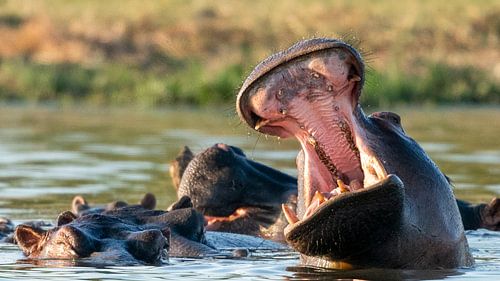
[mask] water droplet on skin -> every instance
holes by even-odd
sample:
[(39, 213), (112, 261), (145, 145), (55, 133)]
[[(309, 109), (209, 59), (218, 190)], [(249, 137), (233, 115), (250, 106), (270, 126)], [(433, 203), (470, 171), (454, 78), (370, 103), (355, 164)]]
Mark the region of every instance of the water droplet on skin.
[(280, 108), (280, 110), (279, 110), (281, 114), (286, 115), (287, 113), (287, 109), (285, 108)]
[(264, 135), (265, 139), (268, 140), (268, 135)]
[(327, 89), (327, 90), (331, 92), (332, 90), (333, 92), (333, 86), (329, 85)]

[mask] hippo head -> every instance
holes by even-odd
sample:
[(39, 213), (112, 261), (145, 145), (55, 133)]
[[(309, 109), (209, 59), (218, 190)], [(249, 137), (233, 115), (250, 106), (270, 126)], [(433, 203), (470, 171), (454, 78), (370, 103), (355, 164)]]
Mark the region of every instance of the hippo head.
[[(220, 143), (208, 148), (195, 156), (191, 156), (191, 161), (185, 162), (186, 157), (180, 157), (190, 150), (185, 148), (172, 167), (177, 167), (172, 175), (180, 174), (176, 170), (183, 170), (182, 177), (177, 191), (178, 197), (189, 196), (194, 207), (205, 215), (208, 224), (206, 229), (256, 235), (260, 234), (261, 229), (269, 226), (275, 222), (281, 213), (281, 204), (289, 201), (296, 193), (296, 179), (290, 176), (249, 159), (245, 155), (242, 150), (236, 147)], [(186, 167), (182, 168), (183, 160)]]
[(71, 212), (67, 211), (58, 216), (56, 227), (47, 230), (27, 225), (20, 225), (16, 227), (14, 235), (15, 240), (25, 255), (30, 259), (57, 259), (70, 260), (81, 259), (88, 263), (97, 263), (128, 264), (143, 263), (154, 264), (161, 263), (167, 256), (169, 245), (170, 231), (168, 227), (160, 228), (153, 228), (141, 227), (112, 216), (97, 214), (90, 214), (77, 218)]
[[(401, 266), (406, 263), (411, 263), (412, 255), (418, 255), (415, 251), (406, 253), (408, 245), (398, 242), (404, 232), (421, 234), (418, 241), (424, 241), (430, 236), (441, 237), (448, 235), (451, 241), (463, 241), (463, 232), (460, 228), (460, 220), (450, 187), (444, 176), (415, 141), (406, 135), (401, 126), (399, 116), (389, 112), (376, 113), (366, 117), (358, 103), (365, 78), (364, 65), (359, 52), (347, 43), (334, 39), (313, 39), (300, 42), (289, 48), (270, 57), (257, 66), (245, 81), (237, 97), (237, 111), (242, 120), (259, 132), (284, 138), (295, 137), (303, 148), (297, 159), (299, 183), (297, 212), (284, 204), (283, 210), (289, 222), (284, 234), (288, 242), (306, 257), (313, 257), (326, 262), (344, 262), (367, 265)], [(423, 218), (434, 217), (433, 223)], [(427, 204), (432, 204), (434, 208), (426, 208)], [(405, 258), (399, 258), (404, 251)]]

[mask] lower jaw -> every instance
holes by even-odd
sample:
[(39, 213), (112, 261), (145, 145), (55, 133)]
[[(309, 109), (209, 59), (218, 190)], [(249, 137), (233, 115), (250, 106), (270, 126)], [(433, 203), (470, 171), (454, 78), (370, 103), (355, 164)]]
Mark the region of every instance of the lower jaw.
[(386, 179), (359, 192), (342, 194), (322, 205), (309, 217), (285, 228), (285, 236), (288, 243), (300, 253), (331, 261), (344, 260), (380, 243), (389, 238), (400, 225), (403, 212), (404, 188), (402, 183), (396, 175), (389, 175)]

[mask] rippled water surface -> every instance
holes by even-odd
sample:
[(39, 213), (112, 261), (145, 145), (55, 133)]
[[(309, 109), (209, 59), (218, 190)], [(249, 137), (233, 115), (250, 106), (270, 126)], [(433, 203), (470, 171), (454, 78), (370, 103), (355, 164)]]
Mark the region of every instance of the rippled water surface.
[[(70, 208), (71, 199), (78, 194), (84, 195), (90, 202), (103, 203), (115, 200), (138, 201), (145, 192), (152, 192), (158, 197), (159, 208), (165, 208), (176, 198), (168, 174), (168, 165), (184, 144), (197, 152), (217, 142), (222, 142), (243, 148), (249, 157), (280, 169), (291, 174), (295, 173), (295, 157), (299, 146), (295, 142), (263, 137), (251, 132), (237, 120), (231, 108), (205, 111), (177, 110), (154, 112), (107, 111), (84, 109), (63, 111), (50, 109), (0, 107), (0, 216), (10, 217), (18, 222), (36, 219), (51, 221), (61, 212)], [(315, 279), (441, 279), (445, 278), (495, 280), (500, 279), (500, 233), (478, 230), (467, 234), (477, 265), (471, 269), (423, 271), (379, 270), (333, 271), (300, 267), (295, 253), (255, 253), (248, 259), (171, 259), (169, 264), (164, 266), (108, 267), (103, 268), (64, 266), (60, 263), (37, 265), (26, 262), (16, 246), (0, 243), (0, 279), (61, 280), (180, 280), (198, 280)], [(430, 110), (399, 109), (405, 130), (421, 144), (446, 174), (453, 179), (457, 197), (477, 202), (486, 201), (500, 194), (500, 109), (462, 109), (438, 108)]]

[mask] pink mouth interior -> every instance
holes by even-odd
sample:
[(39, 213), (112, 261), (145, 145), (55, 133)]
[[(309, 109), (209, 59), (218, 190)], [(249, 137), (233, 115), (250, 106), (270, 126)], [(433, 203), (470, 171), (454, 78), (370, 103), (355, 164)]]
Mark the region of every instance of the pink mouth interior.
[[(351, 55), (343, 50), (330, 50), (332, 51), (301, 59), (275, 70), (262, 82), (254, 87), (249, 100), (252, 115), (255, 119), (255, 129), (263, 133), (284, 137), (295, 136), (300, 143), (305, 156), (304, 177), (304, 200), (306, 209), (303, 218), (313, 213), (323, 203), (343, 193), (360, 190), (383, 177), (383, 167), (374, 168), (372, 161), (379, 165), (365, 145), (366, 137), (358, 130), (354, 113), (357, 106), (357, 94), (358, 84), (361, 79), (357, 74)], [(298, 218), (288, 210), (283, 210), (290, 215), (289, 222), (294, 223)]]

